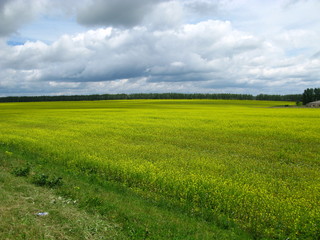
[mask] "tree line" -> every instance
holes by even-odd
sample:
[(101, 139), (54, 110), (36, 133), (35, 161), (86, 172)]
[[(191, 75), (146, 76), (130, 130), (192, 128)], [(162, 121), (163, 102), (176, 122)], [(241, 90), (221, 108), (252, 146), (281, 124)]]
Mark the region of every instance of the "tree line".
[(320, 88), (308, 88), (305, 90), (304, 91), (302, 95), (302, 100), (303, 104), (307, 104), (307, 103), (320, 100)]
[(255, 97), (255, 100), (263, 100), (280, 101), (293, 101), (297, 102), (301, 101), (302, 96), (301, 94), (297, 94), (279, 95), (272, 95), (264, 94), (260, 94)]
[(241, 94), (219, 93), (211, 93), (213, 94), (205, 93), (145, 93), (136, 93), (134, 94), (110, 94), (78, 95), (71, 95), (49, 96), (18, 96), (0, 97), (0, 102), (32, 102), (55, 101), (83, 101), (106, 100), (145, 99), (215, 99), (238, 100), (261, 100), (284, 101), (302, 101), (302, 94), (280, 95), (276, 95), (260, 94), (255, 96), (248, 94)]

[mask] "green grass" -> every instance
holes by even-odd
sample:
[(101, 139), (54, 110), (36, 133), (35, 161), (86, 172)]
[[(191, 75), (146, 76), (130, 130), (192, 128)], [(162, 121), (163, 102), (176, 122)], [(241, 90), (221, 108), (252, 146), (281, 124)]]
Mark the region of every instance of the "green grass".
[[(161, 202), (146, 200), (134, 192), (116, 183), (101, 181), (94, 176), (87, 176), (70, 171), (62, 167), (43, 162), (39, 159), (25, 159), (15, 154), (0, 153), (0, 219), (0, 239), (103, 239), (202, 239), (218, 239), (251, 239), (247, 235), (234, 226), (218, 226), (195, 217), (187, 215), (180, 210)], [(63, 177), (64, 184), (51, 188), (50, 186), (40, 187), (33, 183), (33, 176), (44, 175), (52, 177)], [(25, 169), (25, 165), (30, 168), (30, 174), (24, 177), (15, 175), (17, 169)], [(48, 212), (48, 216), (36, 216), (40, 212)]]
[[(121, 184), (123, 188), (135, 194), (143, 202), (130, 207), (134, 209), (136, 205), (156, 207), (160, 213), (177, 211), (195, 224), (197, 231), (186, 235), (195, 240), (200, 232), (207, 233), (197, 239), (210, 239), (210, 225), (217, 232), (222, 231), (224, 237), (232, 233), (235, 239), (244, 237), (236, 230), (238, 225), (254, 238), (299, 239), (316, 239), (320, 237), (319, 227), (320, 221), (320, 163), (319, 144), (320, 128), (319, 121), (320, 113), (317, 109), (297, 108), (271, 108), (274, 106), (294, 103), (259, 101), (180, 100), (140, 100), (134, 101), (64, 102), (36, 103), (14, 103), (0, 104), (0, 146), (7, 155), (18, 155), (33, 164), (45, 166), (57, 166), (69, 172), (65, 175), (79, 174), (92, 179), (86, 188), (91, 198), (83, 198), (83, 205), (88, 211), (97, 205), (104, 206), (106, 202), (104, 184)], [(122, 230), (129, 238), (133, 236), (140, 237), (147, 232), (152, 235), (152, 239), (169, 237), (154, 227), (161, 218), (156, 215), (149, 225), (144, 213), (139, 206), (137, 213), (145, 225), (141, 228), (131, 220), (128, 226), (133, 229), (130, 234), (124, 226)], [(176, 232), (178, 237), (187, 232), (185, 228), (180, 229), (173, 222), (164, 226), (164, 232)], [(70, 187), (62, 185), (71, 196), (81, 199)], [(116, 222), (120, 223), (133, 217), (116, 217)], [(95, 196), (94, 189), (99, 186), (102, 195)], [(124, 201), (123, 205), (130, 204)]]
[[(28, 239), (127, 239), (120, 229), (118, 225), (109, 221), (104, 217), (98, 214), (89, 214), (76, 206), (76, 202), (55, 194), (52, 189), (40, 188), (33, 185), (23, 177), (16, 177), (8, 172), (8, 168), (4, 167), (3, 160), (10, 160), (11, 163), (16, 160), (6, 157), (1, 154), (0, 181), (0, 239), (13, 239), (17, 240)], [(37, 214), (43, 212), (48, 212), (48, 216), (38, 216)]]

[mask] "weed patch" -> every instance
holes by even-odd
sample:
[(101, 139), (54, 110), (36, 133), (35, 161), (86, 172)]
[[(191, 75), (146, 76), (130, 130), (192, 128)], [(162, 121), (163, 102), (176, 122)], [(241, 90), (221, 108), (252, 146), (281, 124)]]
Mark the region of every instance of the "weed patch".
[(51, 177), (45, 174), (35, 174), (32, 178), (31, 182), (34, 184), (38, 186), (45, 186), (51, 188), (58, 187), (63, 185), (62, 177)]
[(23, 167), (15, 167), (11, 172), (13, 175), (21, 177), (27, 177), (30, 173), (30, 166), (27, 166)]

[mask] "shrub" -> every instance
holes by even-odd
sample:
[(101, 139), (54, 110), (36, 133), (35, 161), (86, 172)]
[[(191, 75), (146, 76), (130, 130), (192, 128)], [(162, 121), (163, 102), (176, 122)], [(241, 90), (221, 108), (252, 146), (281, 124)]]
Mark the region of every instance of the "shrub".
[(13, 169), (11, 173), (16, 176), (28, 176), (30, 172), (30, 166), (25, 166), (27, 167), (17, 167)]
[(55, 187), (60, 186), (63, 184), (62, 179), (61, 177), (49, 177), (48, 175), (42, 174), (38, 174), (33, 176), (32, 183), (33, 183), (38, 186), (46, 186), (51, 188)]

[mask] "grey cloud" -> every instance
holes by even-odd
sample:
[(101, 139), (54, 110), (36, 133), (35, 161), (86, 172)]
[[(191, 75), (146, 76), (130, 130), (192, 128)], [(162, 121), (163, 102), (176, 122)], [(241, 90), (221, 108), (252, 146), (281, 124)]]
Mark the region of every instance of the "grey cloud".
[(4, 5), (8, 2), (10, 1), (8, 0), (0, 0), (0, 10), (2, 13)]
[(115, 0), (94, 0), (85, 7), (79, 10), (77, 17), (78, 23), (89, 26), (94, 26), (98, 25), (103, 26), (120, 26), (131, 27), (137, 25), (142, 21), (146, 14), (150, 12), (154, 6), (160, 2), (160, 0)]
[(194, 82), (206, 81), (209, 79), (211, 79), (210, 75), (205, 73), (199, 73), (192, 72), (188, 73), (170, 74), (155, 75), (152, 75), (147, 78), (147, 81), (150, 82)]
[(34, 19), (36, 15), (40, 12), (43, 5), (43, 1), (25, 0), (0, 0), (0, 36), (6, 36), (15, 32), (23, 25), (30, 21)]
[(287, 0), (285, 1), (284, 2), (283, 7), (286, 9), (292, 7), (297, 4), (299, 3), (309, 1), (307, 0)]
[(206, 81), (200, 84), (202, 88), (210, 88), (212, 89), (217, 88), (221, 89), (228, 88), (232, 89), (233, 88), (238, 88), (238, 89), (242, 88), (243, 89), (250, 88), (253, 86), (249, 83), (244, 81), (245, 82), (239, 82), (229, 81), (225, 78), (216, 78), (216, 79), (208, 81)]
[(218, 9), (219, 9), (220, 1), (201, 0), (188, 0), (190, 1), (186, 1), (185, 6), (187, 9), (199, 15), (211, 15), (217, 13)]
[[(103, 64), (93, 61), (83, 66), (70, 66), (66, 68), (60, 70), (60, 73), (58, 74), (52, 69), (45, 71), (42, 77), (42, 81), (54, 81), (61, 82), (59, 81), (70, 82), (101, 82), (117, 80), (122, 79), (131, 79), (143, 76), (143, 66), (130, 66), (129, 64), (123, 65), (118, 63), (112, 64), (110, 62)], [(59, 66), (56, 67), (59, 68)]]
[(319, 51), (315, 53), (312, 57), (313, 58), (320, 58), (320, 51)]

